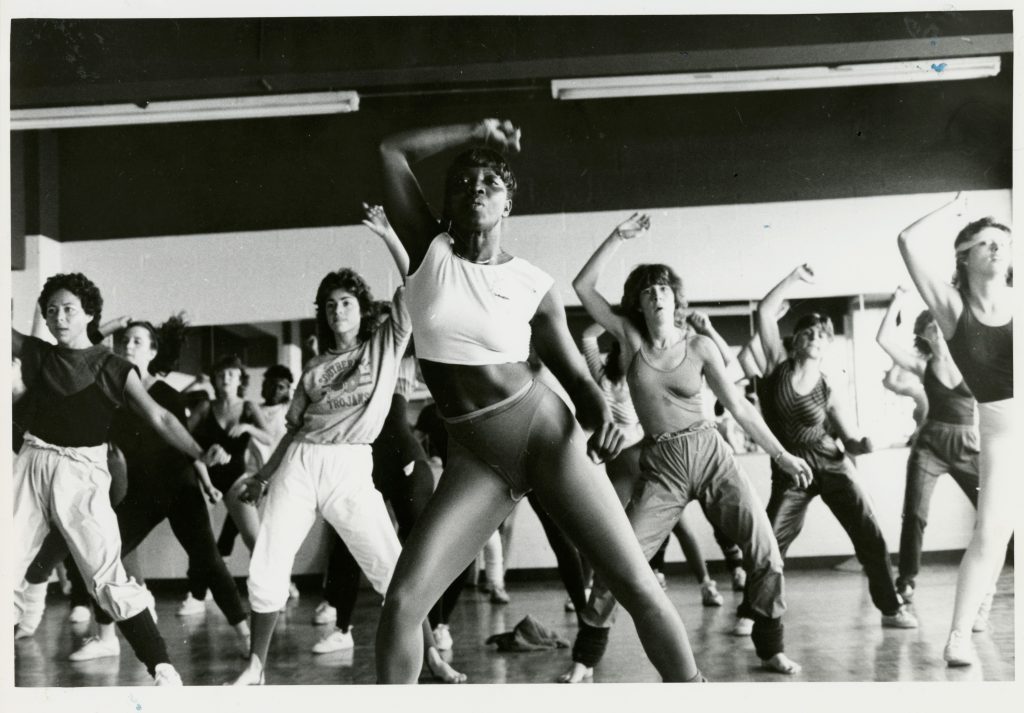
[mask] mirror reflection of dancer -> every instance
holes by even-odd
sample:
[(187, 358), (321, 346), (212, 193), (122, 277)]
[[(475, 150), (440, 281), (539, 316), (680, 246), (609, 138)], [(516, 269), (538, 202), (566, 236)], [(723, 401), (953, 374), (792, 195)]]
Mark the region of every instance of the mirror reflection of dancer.
[[(927, 416), (915, 434), (907, 465), (897, 584), (897, 589), (904, 601), (912, 601), (916, 576), (920, 569), (922, 545), (932, 494), (940, 475), (948, 473), (977, 510), (979, 478), (979, 447), (975, 400), (953, 360), (931, 312), (926, 310), (919, 314), (914, 323), (914, 351), (901, 345), (896, 322), (904, 303), (905, 290), (898, 287), (884, 316), (876, 337), (877, 342), (893, 360), (894, 364), (919, 380), (926, 395), (925, 408)], [(987, 596), (973, 628), (978, 631), (985, 627), (992, 593)]]
[[(242, 502), (254, 503), (266, 492), (267, 499), (250, 565), (248, 584), (252, 613), (252, 647), (248, 665), (234, 681), (234, 685), (262, 685), (265, 680), (269, 647), (278, 615), (288, 598), (289, 577), (297, 552), (319, 512), (342, 538), (376, 591), (383, 596), (388, 589), (401, 547), (380, 492), (373, 487), (371, 443), (375, 440), (389, 411), (403, 354), (412, 333), (403, 286), (396, 291), (389, 315), (377, 320), (371, 290), (363, 278), (349, 268), (326, 274), (317, 290), (315, 302), (320, 355), (306, 364), (287, 415), (288, 431), (264, 467), (255, 476), (247, 476), (240, 485)], [(466, 679), (441, 659), (426, 618), (420, 622), (420, 644), (425, 650), (432, 675), (446, 682), (459, 683)]]
[[(748, 578), (739, 616), (753, 620), (751, 636), (764, 668), (784, 674), (798, 673), (801, 667), (783, 653), (783, 561), (760, 502), (712, 421), (704, 420), (702, 398), (704, 378), (719, 401), (794, 480), (804, 484), (811, 471), (804, 461), (783, 449), (751, 404), (735, 388), (726, 375), (720, 350), (713, 340), (680, 326), (685, 305), (680, 277), (667, 265), (642, 265), (634, 269), (625, 281), (621, 308), (617, 311), (597, 290), (598, 279), (621, 243), (648, 232), (650, 217), (637, 213), (615, 228), (580, 271), (572, 284), (588, 314), (620, 342), (628, 365), (627, 380), (645, 437), (640, 457), (641, 481), (627, 509), (627, 515), (646, 557), (655, 553), (691, 499), (698, 499), (709, 521), (742, 548)], [(573, 651), (573, 667), (560, 680), (576, 683), (590, 674), (604, 651), (617, 602), (598, 578), (584, 613)]]
[(951, 201), (905, 228), (899, 235), (899, 249), (916, 286), (947, 343), (949, 353), (978, 403), (980, 443), (980, 486), (975, 527), (959, 571), (951, 631), (943, 656), (950, 666), (970, 665), (978, 661), (970, 637), (971, 628), (999, 576), (1013, 529), (1015, 510), (1020, 501), (1019, 469), (1017, 463), (1019, 448), (1013, 434), (1013, 315), (1011, 230), (990, 217), (971, 222), (959, 232), (954, 243), (956, 270), (952, 286), (927, 258), (935, 249), (935, 236), (953, 212), (966, 212), (960, 193)]
[[(768, 516), (783, 556), (802, 529), (807, 508), (818, 494), (849, 536), (869, 581), (869, 590), (874, 604), (882, 613), (881, 624), (887, 628), (915, 628), (919, 623), (898, 596), (890, 567), (886, 542), (866, 495), (856, 480), (853, 462), (846, 454), (855, 456), (872, 451), (870, 440), (859, 436), (821, 370), (821, 365), (833, 336), (833, 327), (829, 317), (814, 313), (802, 317), (795, 325), (790, 356), (784, 346), (776, 320), (785, 295), (800, 282), (813, 282), (813, 271), (806, 265), (800, 265), (772, 289), (759, 304), (757, 312), (759, 333), (767, 363), (760, 385), (760, 399), (764, 418), (786, 448), (806, 459), (813, 470), (813, 483), (794, 485), (773, 461), (772, 466), (772, 492), (768, 506)], [(845, 453), (829, 431), (832, 426), (839, 433)]]
[[(462, 571), (526, 492), (533, 488), (549, 516), (576, 544), (630, 612), (647, 654), (665, 681), (701, 680), (681, 621), (646, 562), (607, 478), (598, 477), (584, 447), (602, 461), (619, 454), (622, 437), (569, 334), (564, 309), (548, 274), (502, 250), (503, 220), (510, 213), (517, 182), (501, 154), (486, 148), (465, 151), (454, 160), (447, 172), (442, 222), (431, 214), (411, 165), (446, 150), (482, 144), (506, 151), (519, 149), (520, 133), (509, 121), (487, 119), (477, 123), (419, 129), (386, 138), (382, 144), (387, 215), (410, 255), (409, 302), (422, 373), (450, 433), (448, 462), (437, 489), (402, 552), (382, 614), (376, 646), (378, 679), (386, 683), (414, 683), (421, 659), (415, 628), (451, 581)], [(579, 425), (560, 398), (533, 376), (527, 361), (531, 337), (537, 354), (563, 386), (576, 406)], [(579, 424), (595, 431), (587, 440)]]
[(89, 340), (100, 321), (103, 303), (99, 289), (81, 273), (57, 274), (46, 281), (38, 301), (56, 345), (12, 331), (12, 354), (20, 360), (31, 403), (24, 443), (14, 463), (14, 538), (12, 543), (14, 571), (23, 576), (51, 526), (59, 528), (95, 600), (115, 622), (158, 685), (181, 685), (181, 680), (168, 658), (166, 647), (148, 608), (152, 598), (148, 591), (126, 575), (121, 562), (121, 543), (117, 521), (109, 499), (110, 475), (107, 469), (107, 434), (117, 409), (126, 406), (140, 416), (166, 442), (195, 462), (210, 465), (223, 461), (224, 453), (217, 447), (204, 453), (177, 419), (149, 396), (134, 365)]

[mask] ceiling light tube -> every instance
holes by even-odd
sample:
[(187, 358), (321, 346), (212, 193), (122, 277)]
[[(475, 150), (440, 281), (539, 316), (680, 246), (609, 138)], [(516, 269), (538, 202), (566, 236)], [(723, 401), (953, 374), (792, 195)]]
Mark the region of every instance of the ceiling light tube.
[(186, 100), (156, 101), (141, 105), (129, 104), (90, 105), (31, 109), (17, 109), (10, 112), (10, 130), (29, 130), (221, 120), (281, 117), (353, 112), (359, 109), (359, 94), (353, 91), (329, 91), (323, 92)]
[(992, 77), (1001, 72), (1000, 56), (981, 56), (941, 59), (768, 69), (704, 72), (681, 74), (661, 74), (563, 79), (556, 79), (551, 82), (552, 95), (554, 99), (571, 100), (670, 95), (785, 90), (959, 80)]

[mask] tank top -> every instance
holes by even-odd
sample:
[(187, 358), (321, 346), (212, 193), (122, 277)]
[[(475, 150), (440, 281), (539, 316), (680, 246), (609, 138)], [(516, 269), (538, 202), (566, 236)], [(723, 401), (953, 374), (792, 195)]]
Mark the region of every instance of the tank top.
[(1013, 398), (1013, 319), (1004, 325), (993, 327), (981, 323), (974, 315), (969, 305), (965, 302), (952, 339), (947, 340), (949, 351), (970, 390), (980, 404)]
[(794, 366), (792, 360), (786, 360), (760, 381), (759, 393), (764, 421), (786, 450), (798, 454), (812, 452), (834, 457), (841, 452), (827, 428), (828, 406), (831, 396), (831, 388), (822, 374), (812, 389), (806, 394), (799, 394), (793, 387), (791, 381)]
[(975, 398), (962, 379), (957, 386), (952, 389), (945, 386), (934, 373), (931, 363), (927, 362), (922, 382), (928, 401), (928, 407), (927, 420), (949, 424), (960, 425), (973, 425), (975, 421)]
[[(130, 473), (134, 472), (134, 466), (156, 466), (167, 472), (173, 472), (190, 464), (190, 460), (166, 442), (145, 419), (127, 410), (123, 409), (116, 413), (110, 430), (110, 440), (121, 449), (124, 454)], [(150, 397), (158, 404), (174, 415), (183, 426), (186, 422), (184, 401), (180, 393), (164, 381), (156, 380), (148, 390)]]
[[(224, 430), (215, 417), (212, 401), (208, 409), (195, 428), (193, 436), (198, 444), (205, 450), (215, 443), (221, 445), (231, 458), (227, 464), (209, 467), (210, 478), (216, 483), (236, 479), (244, 474), (246, 469), (246, 461), (245, 456), (250, 438), (248, 432), (233, 438)], [(250, 411), (252, 405), (245, 401), (239, 423), (253, 423)]]
[(703, 379), (701, 368), (697, 360), (691, 358), (690, 351), (691, 346), (688, 341), (686, 354), (676, 367), (666, 370), (654, 366), (647, 357), (642, 346), (634, 355), (627, 371), (627, 379), (638, 418), (646, 434), (650, 437), (682, 430), (704, 419), (702, 391)]

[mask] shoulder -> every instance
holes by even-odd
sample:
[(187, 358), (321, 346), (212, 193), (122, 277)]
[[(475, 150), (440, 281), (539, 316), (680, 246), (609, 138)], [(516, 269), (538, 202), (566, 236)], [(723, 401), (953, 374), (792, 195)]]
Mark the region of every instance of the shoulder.
[(545, 271), (531, 262), (521, 257), (512, 257), (514, 258), (505, 265), (511, 270), (513, 270), (518, 274), (535, 290), (542, 293), (547, 293), (554, 283), (554, 279)]
[(427, 266), (427, 273), (431, 269), (429, 265), (452, 256), (452, 246), (453, 240), (447, 232), (440, 232), (429, 243), (421, 261), (415, 267), (406, 278), (407, 282), (424, 273), (424, 266)]
[(719, 352), (713, 341), (709, 337), (699, 334), (691, 333), (686, 337), (687, 343), (687, 349), (688, 353), (692, 353), (705, 361), (718, 356), (721, 361)]

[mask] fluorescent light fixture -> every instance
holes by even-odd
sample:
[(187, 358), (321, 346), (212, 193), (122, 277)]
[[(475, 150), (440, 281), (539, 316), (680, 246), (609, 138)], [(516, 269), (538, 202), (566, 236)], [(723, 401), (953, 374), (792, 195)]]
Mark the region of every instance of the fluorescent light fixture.
[(10, 118), (11, 130), (53, 129), (121, 125), (297, 116), (352, 112), (359, 109), (359, 94), (353, 91), (330, 91), (324, 92), (268, 95), (172, 101), (155, 101), (143, 105), (129, 104), (87, 105), (80, 106), (11, 110)]
[(690, 94), (785, 90), (971, 79), (995, 76), (1000, 72), (1001, 62), (997, 55), (959, 58), (768, 69), (704, 72), (681, 74), (658, 74), (552, 80), (551, 86), (553, 98), (567, 100)]

